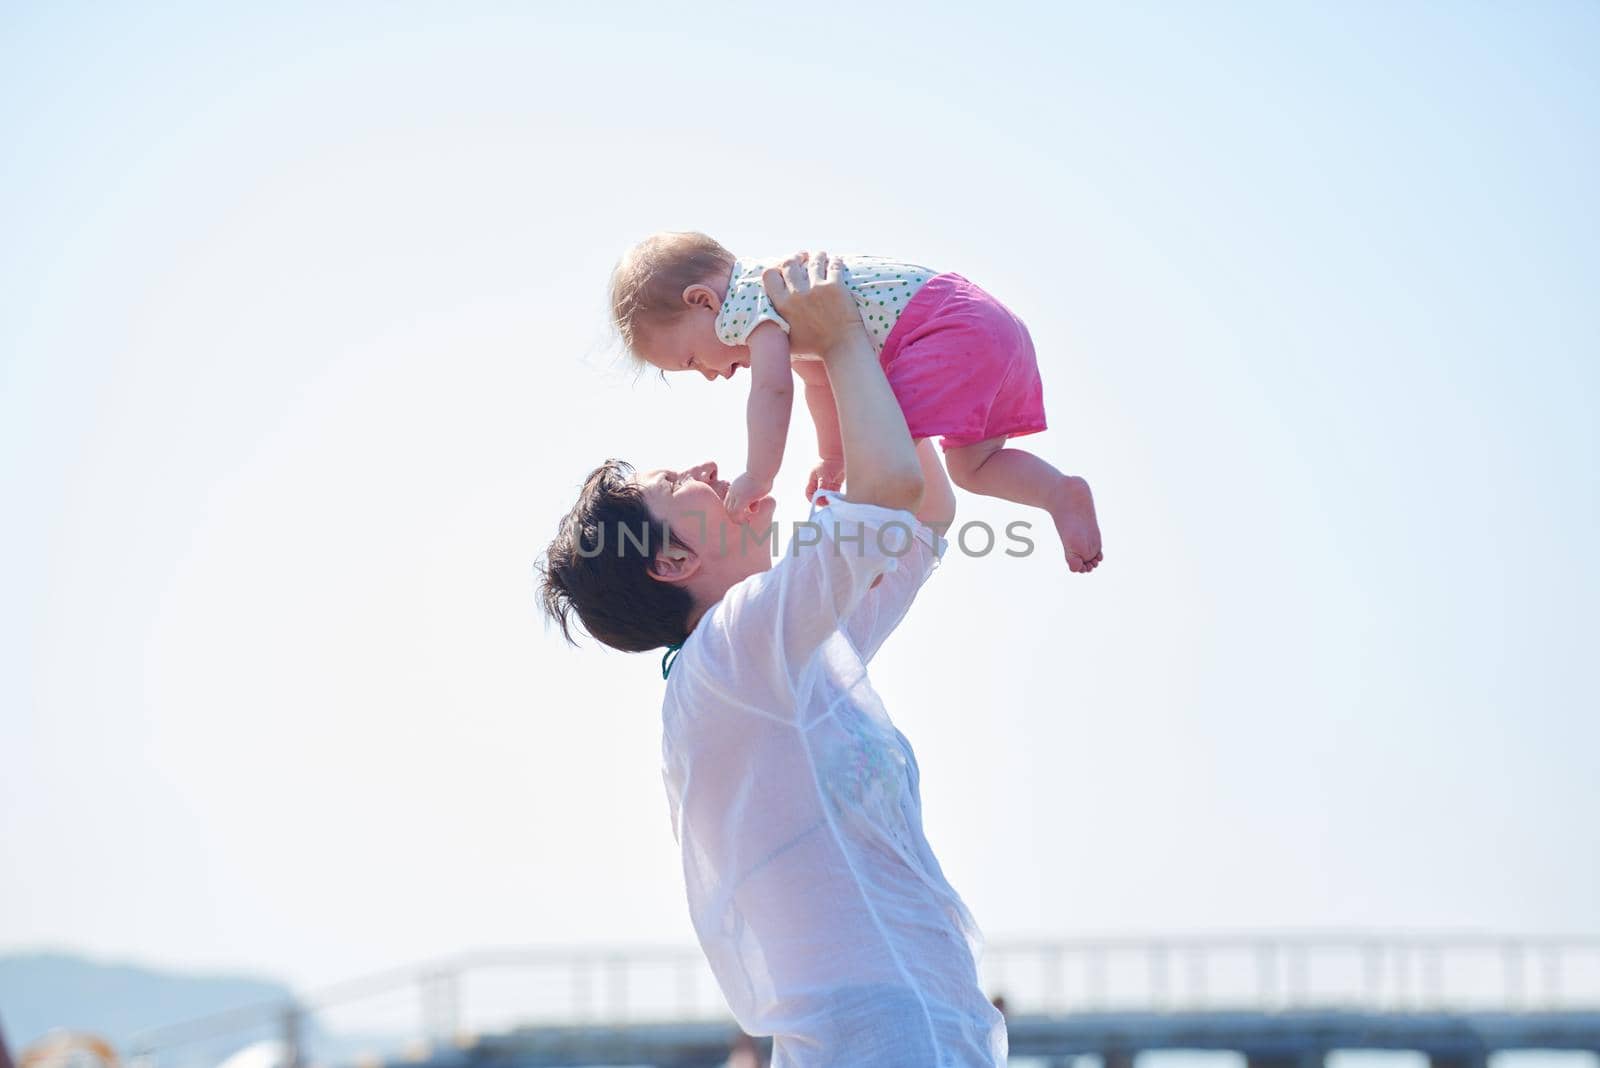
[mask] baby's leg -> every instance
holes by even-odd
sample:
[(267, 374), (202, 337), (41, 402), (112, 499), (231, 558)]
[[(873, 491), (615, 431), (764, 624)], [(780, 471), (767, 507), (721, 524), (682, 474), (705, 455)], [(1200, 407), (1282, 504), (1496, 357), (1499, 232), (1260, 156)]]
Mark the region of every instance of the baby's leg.
[(1006, 448), (1006, 438), (1000, 437), (946, 450), (946, 463), (951, 478), (958, 486), (976, 493), (1041, 508), (1051, 513), (1071, 571), (1090, 572), (1101, 562), (1101, 540), (1089, 485), (1081, 477), (1064, 475), (1047, 462), (1025, 450)]

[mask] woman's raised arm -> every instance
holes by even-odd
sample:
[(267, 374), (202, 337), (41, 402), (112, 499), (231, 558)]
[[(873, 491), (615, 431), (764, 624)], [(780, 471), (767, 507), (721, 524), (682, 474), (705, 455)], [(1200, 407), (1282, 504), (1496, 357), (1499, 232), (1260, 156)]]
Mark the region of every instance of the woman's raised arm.
[(763, 273), (763, 284), (775, 308), (789, 324), (792, 351), (817, 353), (826, 365), (838, 412), (841, 437), (847, 461), (847, 491), (849, 500), (915, 512), (921, 502), (924, 486), (923, 471), (901, 410), (885, 378), (854, 301), (843, 282), (842, 265), (822, 252), (813, 257), (802, 253)]

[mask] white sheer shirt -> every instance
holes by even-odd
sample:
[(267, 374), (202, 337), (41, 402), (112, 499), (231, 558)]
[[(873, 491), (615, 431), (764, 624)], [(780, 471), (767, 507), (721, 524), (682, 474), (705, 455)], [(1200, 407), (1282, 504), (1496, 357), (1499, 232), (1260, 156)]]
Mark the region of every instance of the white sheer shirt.
[(970, 913), (945, 878), (922, 831), (918, 763), (868, 680), (866, 666), (939, 562), (945, 542), (909, 513), (829, 497), (770, 570), (738, 583), (704, 615), (673, 663), (663, 704), (664, 774), (694, 928), (727, 1002), (746, 1033), (775, 1036), (772, 1067), (985, 1068), (1006, 1064), (1005, 1022), (983, 995), (975, 970), (981, 939)]

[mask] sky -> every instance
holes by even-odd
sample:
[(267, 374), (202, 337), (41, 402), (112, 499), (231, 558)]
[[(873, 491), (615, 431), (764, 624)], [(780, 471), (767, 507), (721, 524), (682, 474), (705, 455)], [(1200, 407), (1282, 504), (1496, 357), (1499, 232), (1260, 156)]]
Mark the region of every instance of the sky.
[[(607, 333), (606, 275), (628, 245), (656, 229), (701, 229), (751, 256), (807, 247), (893, 256), (972, 277), (1024, 318), (1039, 350), (1051, 427), (1031, 447), (1095, 486), (1106, 563), (1073, 576), (1047, 544), (1026, 559), (952, 553), (874, 666), (875, 684), (920, 760), (926, 830), (947, 874), (991, 938), (1333, 929), (1600, 933), (1600, 691), (1592, 667), (1600, 579), (1594, 407), (1600, 376), (1600, 7), (1555, 3), (715, 6), (325, 5), (8, 5), (0, 21), (0, 748), (0, 951), (54, 947), (172, 967), (241, 969), (311, 987), (478, 946), (693, 943), (660, 771), (658, 657), (565, 646), (538, 616), (532, 567), (590, 468), (612, 455), (649, 467), (743, 456), (742, 385), (633, 377)], [(797, 415), (779, 488), (782, 521), (802, 518), (809, 424)], [(1017, 507), (962, 495), (961, 521), (1047, 523)]]

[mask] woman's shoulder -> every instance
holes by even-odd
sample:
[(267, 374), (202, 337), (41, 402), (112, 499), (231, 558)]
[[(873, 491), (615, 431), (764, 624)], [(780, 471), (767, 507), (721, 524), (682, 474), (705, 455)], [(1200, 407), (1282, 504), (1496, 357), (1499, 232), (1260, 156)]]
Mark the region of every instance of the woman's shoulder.
[(677, 667), (682, 664), (689, 668), (685, 676), (700, 674), (697, 668), (708, 668), (716, 674), (724, 674), (738, 667), (735, 649), (746, 642), (745, 630), (762, 626), (762, 592), (772, 586), (775, 580), (776, 565), (771, 569), (763, 571), (737, 582), (714, 604), (707, 609), (682, 646), (673, 662), (673, 670), (668, 676), (670, 689), (671, 680), (678, 677)]
[(777, 606), (776, 585), (782, 578), (777, 566), (736, 583), (717, 603), (709, 607), (672, 662), (663, 699), (663, 717), (669, 733), (720, 709), (732, 712), (765, 709), (770, 717), (774, 703), (783, 704), (788, 698), (778, 668), (778, 658), (771, 644), (777, 631)]
[(773, 599), (764, 595), (775, 591), (781, 579), (785, 556), (778, 556), (770, 567), (747, 577), (733, 584), (719, 601), (708, 610), (695, 633), (705, 630), (713, 645), (720, 640), (724, 645), (736, 641), (735, 632), (753, 626), (762, 626), (766, 602)]

